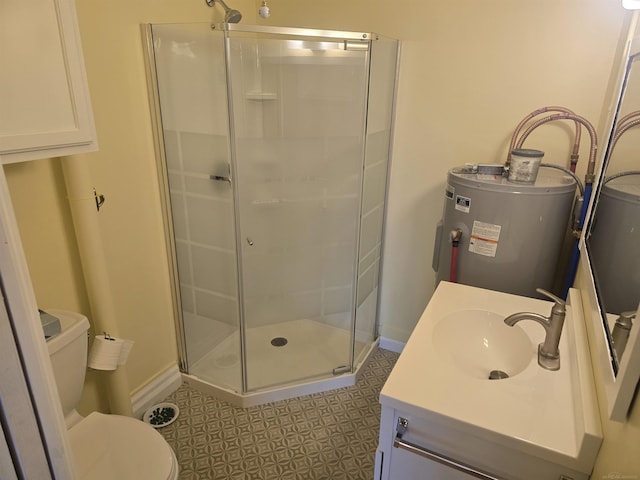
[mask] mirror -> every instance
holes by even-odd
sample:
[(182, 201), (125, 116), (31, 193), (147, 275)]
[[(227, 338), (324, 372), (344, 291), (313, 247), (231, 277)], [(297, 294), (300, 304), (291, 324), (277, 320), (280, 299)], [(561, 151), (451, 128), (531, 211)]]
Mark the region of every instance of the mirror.
[(586, 242), (601, 310), (606, 321), (604, 327), (612, 346), (612, 369), (617, 373), (624, 348), (622, 340), (613, 345), (615, 329), (617, 338), (622, 317), (630, 319), (637, 311), (640, 300), (640, 254), (636, 251), (640, 241), (640, 162), (637, 155), (640, 150), (640, 52), (629, 56), (620, 101), (618, 105), (613, 131), (605, 156), (605, 167), (600, 182), (596, 206), (592, 214)]
[(640, 373), (640, 345), (637, 341), (640, 322), (636, 319), (640, 297), (640, 253), (637, 248), (640, 243), (640, 98), (640, 37), (629, 40), (620, 74), (619, 87), (611, 113), (610, 132), (598, 181), (595, 189), (581, 246), (587, 257), (583, 263), (591, 267), (589, 272), (592, 283), (592, 315), (600, 324), (596, 330), (602, 332), (602, 343), (600, 348), (610, 379), (608, 390), (609, 415), (612, 420), (624, 421), (628, 409), (633, 397)]

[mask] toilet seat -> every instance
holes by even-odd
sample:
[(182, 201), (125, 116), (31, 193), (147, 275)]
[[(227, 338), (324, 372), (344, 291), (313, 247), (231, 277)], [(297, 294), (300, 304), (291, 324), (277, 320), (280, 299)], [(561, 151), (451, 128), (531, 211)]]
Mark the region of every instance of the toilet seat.
[(164, 438), (152, 427), (136, 419), (119, 415), (110, 415), (93, 412), (71, 428), (68, 432), (77, 475), (80, 480), (140, 480), (176, 480), (178, 476), (177, 460), (173, 451)]

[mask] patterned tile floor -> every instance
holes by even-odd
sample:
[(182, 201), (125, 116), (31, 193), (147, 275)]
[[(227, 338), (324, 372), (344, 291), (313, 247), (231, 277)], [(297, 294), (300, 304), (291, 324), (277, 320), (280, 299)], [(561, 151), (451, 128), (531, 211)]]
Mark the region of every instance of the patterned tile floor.
[(399, 354), (376, 348), (363, 370), (356, 385), (340, 389), (244, 409), (236, 407), (184, 385), (165, 400), (177, 404), (181, 413), (175, 422), (159, 430), (176, 452), (180, 468), (179, 480), (372, 480), (380, 417), (379, 393)]

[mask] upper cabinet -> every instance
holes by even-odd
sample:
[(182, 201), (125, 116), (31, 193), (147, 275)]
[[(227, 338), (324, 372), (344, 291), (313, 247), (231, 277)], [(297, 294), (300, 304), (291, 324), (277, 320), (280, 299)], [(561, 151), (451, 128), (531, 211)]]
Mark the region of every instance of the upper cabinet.
[(74, 0), (0, 0), (0, 158), (4, 164), (87, 152), (97, 150), (97, 141), (83, 59)]

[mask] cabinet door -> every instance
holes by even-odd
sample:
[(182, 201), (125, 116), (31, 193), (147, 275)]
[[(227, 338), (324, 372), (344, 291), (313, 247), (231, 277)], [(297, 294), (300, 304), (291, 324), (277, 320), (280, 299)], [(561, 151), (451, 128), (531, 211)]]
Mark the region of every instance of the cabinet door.
[(469, 442), (472, 438), (467, 433), (454, 430), (427, 418), (401, 412), (382, 404), (379, 450), (383, 452), (379, 478), (383, 480), (455, 480), (513, 478), (504, 474), (496, 475), (490, 471), (499, 471), (502, 467), (496, 464), (502, 460), (502, 456), (493, 445), (481, 440), (480, 448)]
[(462, 429), (457, 429), (435, 420), (398, 412), (383, 405), (381, 419), (381, 431), (379, 449), (383, 454), (379, 476), (380, 480), (468, 480), (472, 478), (490, 480), (498, 479), (523, 480), (556, 480), (562, 478), (581, 480), (588, 480), (586, 474), (519, 450), (510, 446), (506, 443), (496, 443), (483, 436), (477, 436), (472, 432)]
[(0, 157), (3, 163), (8, 163), (84, 152), (96, 149), (95, 133), (74, 4), (73, 0), (0, 0)]

